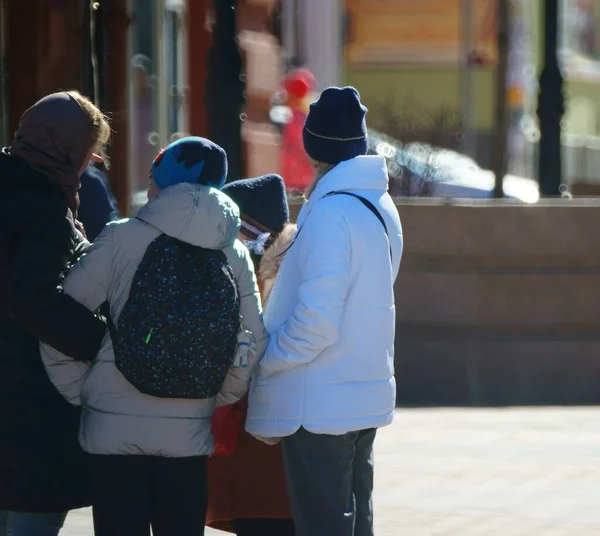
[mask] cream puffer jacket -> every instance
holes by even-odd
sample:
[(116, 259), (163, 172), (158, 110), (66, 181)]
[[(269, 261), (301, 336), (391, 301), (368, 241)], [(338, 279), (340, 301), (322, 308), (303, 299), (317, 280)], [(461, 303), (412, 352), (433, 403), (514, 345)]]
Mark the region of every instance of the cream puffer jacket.
[(137, 217), (109, 224), (82, 258), (71, 270), (64, 284), (65, 292), (94, 311), (108, 299), (112, 318), (116, 323), (129, 295), (132, 279), (148, 245), (162, 233), (197, 246), (224, 251), (236, 277), (241, 298), (242, 327), (255, 335), (257, 350), (247, 368), (231, 368), (217, 398), (200, 400), (161, 399), (141, 394), (117, 370), (110, 336), (106, 335), (98, 357), (90, 367), (66, 357), (47, 345), (41, 345), (41, 354), (50, 379), (69, 402), (83, 407), (79, 442), (85, 451), (95, 454), (149, 455), (171, 457), (185, 457), (212, 454), (211, 417), (216, 404), (232, 404), (246, 393), (250, 378), (267, 342), (267, 335), (263, 325), (259, 292), (248, 249), (236, 239), (239, 228), (239, 211), (230, 199), (220, 191), (197, 185), (181, 184), (165, 189), (142, 208)]

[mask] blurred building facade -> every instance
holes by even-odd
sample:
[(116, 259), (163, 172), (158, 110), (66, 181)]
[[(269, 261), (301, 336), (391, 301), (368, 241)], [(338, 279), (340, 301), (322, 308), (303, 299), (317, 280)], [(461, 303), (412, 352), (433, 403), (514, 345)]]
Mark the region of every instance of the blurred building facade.
[[(269, 119), (269, 101), (281, 77), (279, 43), (272, 33), (272, 22), (277, 0), (104, 0), (97, 2), (86, 0), (0, 0), (0, 140), (4, 146), (10, 142), (21, 113), (45, 94), (63, 89), (77, 89), (94, 100), (109, 115), (114, 133), (109, 152), (110, 162), (109, 179), (123, 215), (145, 198), (151, 161), (161, 147), (185, 134), (207, 135), (216, 129), (214, 116), (208, 112), (224, 108), (223, 99), (237, 98), (236, 115), (229, 119), (230, 130), (237, 131), (240, 142), (231, 156), (237, 175), (252, 175), (277, 167), (277, 134)], [(236, 95), (226, 94), (232, 80), (237, 80)]]
[[(396, 119), (419, 124), (418, 112), (425, 132), (418, 132), (418, 124), (397, 127), (398, 135), (421, 136), (468, 154), (483, 167), (490, 168), (496, 105), (494, 87), (496, 67), (495, 24), (496, 0), (451, 0), (374, 2), (367, 0), (345, 0), (345, 82), (358, 86), (371, 112), (372, 125), (378, 116), (394, 114)], [(558, 48), (565, 83), (566, 111), (563, 121), (564, 178), (571, 184), (597, 180), (598, 147), (600, 134), (600, 0), (559, 0)], [(509, 173), (527, 177), (536, 177), (539, 134), (536, 113), (538, 93), (538, 77), (543, 66), (544, 0), (510, 0), (510, 48), (507, 96), (511, 113)], [(457, 139), (455, 135), (458, 129), (467, 134)]]
[[(378, 0), (101, 0), (0, 0), (0, 142), (8, 144), (22, 111), (46, 93), (60, 89), (75, 88), (92, 97), (111, 116), (114, 133), (109, 176), (122, 213), (143, 201), (150, 161), (159, 148), (185, 133), (211, 136), (229, 150), (233, 179), (280, 170), (280, 137), (269, 117), (270, 102), (286, 69), (297, 66), (307, 67), (316, 75), (317, 89), (345, 82), (357, 86), (370, 110), (370, 125), (402, 142), (423, 141), (470, 155), (484, 168), (490, 167), (494, 124), (496, 55), (494, 0)], [(559, 44), (567, 98), (563, 140), (565, 178), (582, 191), (595, 193), (600, 150), (600, 0), (560, 0)], [(539, 135), (536, 114), (538, 89), (537, 81), (542, 61), (543, 0), (511, 0), (510, 71), (507, 92), (511, 113), (509, 174), (535, 178)]]

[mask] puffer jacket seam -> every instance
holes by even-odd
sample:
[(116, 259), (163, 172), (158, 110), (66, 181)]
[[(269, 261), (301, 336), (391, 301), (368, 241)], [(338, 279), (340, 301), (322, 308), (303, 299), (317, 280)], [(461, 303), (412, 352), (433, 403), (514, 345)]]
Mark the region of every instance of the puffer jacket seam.
[[(182, 229), (180, 233), (178, 239), (184, 236), (192, 220), (194, 213), (194, 209), (189, 210), (185, 221)], [(196, 189), (193, 192), (193, 207), (197, 207), (199, 205), (200, 191)]]
[(137, 418), (162, 419), (185, 420), (210, 420), (210, 417), (189, 417), (157, 415), (143, 415), (139, 414), (127, 413), (114, 412), (97, 408), (88, 404), (83, 406), (84, 411), (90, 411), (102, 414), (130, 418), (130, 417)]

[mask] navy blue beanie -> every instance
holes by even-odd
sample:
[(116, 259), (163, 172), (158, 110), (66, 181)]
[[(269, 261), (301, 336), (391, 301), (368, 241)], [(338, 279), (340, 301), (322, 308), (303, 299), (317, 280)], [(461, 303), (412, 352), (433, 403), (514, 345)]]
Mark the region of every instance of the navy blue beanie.
[(226, 184), (221, 190), (232, 199), (239, 207), (241, 216), (241, 231), (253, 241), (257, 240), (263, 233), (270, 233), (269, 238), (264, 242), (264, 247), (268, 247), (289, 221), (289, 210), (284, 181), (279, 175), (271, 174), (256, 178), (239, 180)]
[(184, 137), (172, 143), (162, 150), (155, 158), (152, 165), (152, 178), (157, 187), (161, 189), (180, 183), (188, 183), (204, 185), (220, 189), (225, 182), (227, 174), (227, 157), (225, 152), (221, 147), (207, 139), (199, 137)]
[(318, 100), (310, 105), (310, 110), (307, 116), (303, 132), (303, 141), (305, 150), (311, 159), (316, 161), (334, 165), (361, 155), (366, 155), (368, 151), (367, 132), (365, 117), (368, 110), (360, 101), (360, 95), (354, 87), (329, 87), (323, 91)]

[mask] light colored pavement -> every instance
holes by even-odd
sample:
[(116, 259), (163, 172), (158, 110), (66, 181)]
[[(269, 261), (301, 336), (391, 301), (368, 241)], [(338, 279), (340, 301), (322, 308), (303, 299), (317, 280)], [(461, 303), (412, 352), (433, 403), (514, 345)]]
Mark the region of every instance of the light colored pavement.
[[(376, 445), (376, 536), (439, 536), (600, 536), (600, 408), (574, 408), (570, 409), (522, 409), (398, 410), (394, 425), (380, 431)], [(92, 536), (89, 510), (71, 513), (61, 536)], [(209, 531), (207, 535), (216, 536), (224, 533)]]

